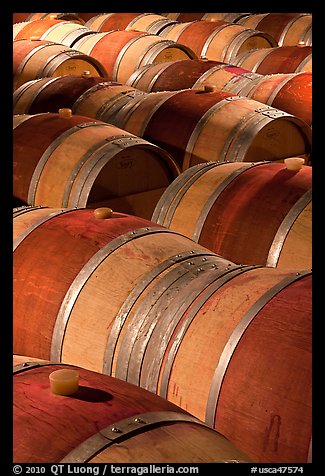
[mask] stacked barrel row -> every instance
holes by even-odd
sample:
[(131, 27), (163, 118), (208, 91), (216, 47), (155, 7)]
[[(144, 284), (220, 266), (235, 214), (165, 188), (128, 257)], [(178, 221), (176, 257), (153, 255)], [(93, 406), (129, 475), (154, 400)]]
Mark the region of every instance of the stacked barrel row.
[[(14, 45), (37, 45), (36, 51), (71, 45), (41, 38), (48, 33), (73, 38), (74, 56), (97, 65), (96, 71), (83, 64), (78, 70), (43, 68), (49, 59), (38, 57), (36, 70), (28, 64), (34, 53), (21, 54), (14, 97), (14, 193), (23, 206), (14, 209), (14, 352), (22, 362), (36, 359), (36, 363), (15, 367), (16, 402), (16, 461), (67, 462), (123, 461), (226, 462), (310, 462), (311, 456), (311, 122), (294, 111), (272, 107), (265, 92), (274, 87), (277, 92), (299, 73), (282, 74), (276, 86), (265, 85), (264, 101), (225, 89), (227, 82), (252, 81), (256, 92), (264, 75), (236, 67), (226, 59), (202, 58), (188, 44), (170, 39), (163, 45), (157, 33), (130, 30), (163, 25), (161, 32), (185, 26), (158, 14), (92, 14), (87, 20), (76, 14), (39, 15), (36, 37), (30, 40), (33, 17), (21, 19)], [(228, 53), (257, 47), (270, 49), (279, 43), (268, 33), (230, 28), (236, 24), (196, 20), (195, 28), (218, 26), (218, 32), (235, 31), (237, 40), (227, 46)], [(47, 382), (50, 371), (71, 366), (79, 371), (85, 386), (80, 388), (81, 406), (74, 399), (50, 395)], [(152, 87), (162, 71), (179, 67), (188, 74), (172, 73), (177, 85), (150, 90), (137, 86), (150, 70)], [(76, 430), (49, 450), (44, 443), (52, 436), (42, 428), (51, 428), (54, 433), (66, 431), (65, 421), (54, 416), (74, 412)], [(38, 414), (28, 422), (37, 426), (38, 441), (30, 442), (23, 423), (31, 401)], [(224, 87), (209, 83), (194, 84), (209, 72), (221, 71), (226, 78)], [(114, 20), (117, 16), (120, 25), (96, 32), (95, 24)], [(107, 419), (106, 406), (116, 404), (116, 420)], [(287, 88), (296, 99), (302, 89), (301, 84)], [(101, 402), (95, 419), (92, 402)], [(292, 104), (282, 90), (282, 104)], [(215, 30), (209, 30), (210, 40), (216, 36)]]

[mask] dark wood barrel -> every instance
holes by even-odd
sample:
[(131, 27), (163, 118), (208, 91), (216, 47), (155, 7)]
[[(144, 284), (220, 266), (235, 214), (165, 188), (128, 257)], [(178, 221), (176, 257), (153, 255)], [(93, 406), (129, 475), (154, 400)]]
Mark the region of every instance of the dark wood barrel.
[(166, 39), (154, 34), (146, 33), (137, 31), (115, 30), (107, 32), (95, 32), (84, 37), (74, 43), (74, 48), (96, 59), (103, 64), (108, 73), (110, 79), (125, 83), (134, 71), (143, 65), (157, 62), (172, 61), (183, 59), (192, 59), (197, 58), (195, 54), (188, 46)]
[(304, 269), (312, 267), (312, 168), (304, 165), (300, 171), (288, 170), (284, 164), (268, 162), (253, 163), (209, 163), (192, 167), (177, 178), (166, 190), (159, 201), (152, 217), (153, 221), (185, 235), (216, 253), (237, 263), (266, 265), (292, 269)]
[[(28, 213), (19, 215), (13, 220), (24, 220), (26, 228), (15, 240), (14, 263), (14, 352), (68, 363), (104, 373), (137, 385), (166, 398), (216, 429), (222, 426), (224, 436), (228, 432), (238, 448), (257, 462), (307, 462), (311, 432), (311, 272), (234, 264), (200, 246), (184, 236), (172, 231), (117, 214), (106, 220), (95, 219), (90, 210), (64, 210), (45, 219), (43, 208), (29, 213), (42, 213), (42, 218), (31, 225), (27, 223)], [(281, 420), (281, 432), (271, 431)]]
[(93, 76), (107, 77), (107, 73), (102, 64), (94, 58), (72, 48), (50, 41), (36, 39), (30, 40), (17, 40), (13, 42), (13, 78), (14, 90), (26, 82), (35, 79), (43, 77), (52, 77), (70, 74), (81, 74), (86, 70)]
[(267, 48), (262, 48), (258, 50), (245, 52), (234, 59), (234, 64), (260, 74), (294, 73), (301, 72), (312, 72), (312, 46), (281, 46), (283, 47)]
[[(227, 439), (179, 407), (145, 390), (117, 379), (78, 367), (33, 360), (20, 356), (13, 361), (18, 363), (13, 368), (14, 399), (13, 404), (13, 461), (28, 463), (123, 463), (202, 462), (242, 463), (251, 461)], [(77, 372), (79, 377), (79, 388), (73, 395), (67, 396), (53, 394), (50, 389), (49, 377), (53, 372), (68, 369)], [(33, 438), (30, 438), (30, 428), (33, 428)]]
[(237, 23), (245, 26), (251, 28), (268, 33), (277, 41), (279, 46), (295, 46), (301, 44), (312, 45), (312, 15), (307, 13), (271, 13), (255, 14), (248, 14), (237, 20)]
[[(141, 67), (132, 74), (127, 82), (128, 85), (138, 88), (146, 92), (169, 91), (173, 91), (191, 88), (195, 85), (200, 88), (204, 82), (200, 83), (200, 78), (212, 70), (216, 70), (223, 71), (231, 77), (235, 74), (251, 74), (249, 71), (221, 62), (213, 60), (194, 59), (190, 60), (183, 60), (152, 64)], [(217, 89), (222, 89), (219, 84), (215, 84)]]
[(113, 104), (118, 100), (121, 107), (120, 101), (123, 96), (126, 104), (130, 98), (140, 94), (144, 94), (144, 92), (132, 87), (116, 82), (107, 80), (104, 78), (91, 76), (86, 72), (81, 75), (68, 75), (52, 78), (42, 78), (26, 82), (14, 91), (13, 98), (13, 108), (14, 114), (36, 114), (42, 112), (56, 112), (61, 108), (71, 108), (73, 113), (105, 121), (105, 115), (106, 109), (112, 112)]
[(232, 63), (237, 56), (248, 51), (261, 48), (269, 48), (277, 46), (276, 40), (266, 33), (246, 28), (241, 25), (236, 24), (219, 20), (213, 22), (205, 20), (199, 20), (182, 23), (177, 23), (166, 28), (160, 33), (160, 36), (179, 42), (191, 48), (198, 57), (203, 56), (213, 60)]
[[(131, 303), (133, 296), (143, 285), (145, 289), (151, 282), (170, 272), (171, 276), (184, 275), (189, 282), (213, 265), (225, 269), (233, 264), (184, 236), (144, 219), (130, 215), (114, 212), (110, 218), (97, 218), (99, 211), (86, 209), (67, 209), (39, 207), (20, 207), (14, 211), (14, 265), (15, 269), (14, 288), (15, 311), (14, 316), (14, 353), (72, 363), (101, 372), (113, 363), (115, 346), (108, 345), (108, 339), (119, 339), (118, 327), (124, 322), (116, 318), (122, 307)], [(43, 284), (33, 293), (34, 284), (41, 280)], [(77, 338), (75, 325), (80, 328)], [(110, 337), (112, 326), (114, 331)]]
[(158, 145), (169, 152), (177, 162), (181, 169), (185, 170), (191, 166), (208, 161), (243, 161), (252, 162), (264, 160), (280, 160), (302, 154), (309, 154), (311, 146), (311, 128), (304, 121), (289, 114), (243, 96), (238, 96), (228, 92), (190, 89), (189, 90), (154, 92), (132, 98), (117, 111), (118, 103), (115, 104), (111, 116), (107, 110), (106, 120), (134, 134)]
[[(173, 159), (166, 151), (147, 141), (107, 123), (83, 116), (71, 114), (71, 110), (62, 109), (59, 113), (45, 113), (18, 116), (18, 122), (14, 128), (14, 195), (28, 204), (61, 207), (87, 207), (109, 206), (116, 210), (137, 214), (149, 218), (162, 193), (180, 172)], [(35, 140), (30, 141), (31, 134)]]

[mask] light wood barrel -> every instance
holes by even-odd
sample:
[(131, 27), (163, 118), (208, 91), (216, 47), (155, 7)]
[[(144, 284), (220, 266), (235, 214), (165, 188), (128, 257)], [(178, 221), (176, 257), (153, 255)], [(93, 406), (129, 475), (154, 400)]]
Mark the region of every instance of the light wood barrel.
[(13, 56), (14, 90), (26, 82), (35, 79), (43, 77), (54, 77), (69, 74), (81, 74), (85, 71), (89, 71), (90, 75), (103, 77), (107, 76), (107, 72), (101, 63), (95, 59), (81, 52), (64, 45), (44, 40), (18, 40), (13, 42)]
[(260, 74), (294, 73), (301, 72), (311, 72), (312, 68), (312, 46), (281, 46), (283, 47), (267, 48), (262, 48), (258, 50), (249, 51), (241, 54), (236, 58), (234, 60), (234, 64)]
[(64, 22), (56, 23), (46, 30), (42, 35), (40, 39), (45, 40), (51, 41), (65, 45), (71, 47), (80, 39), (90, 34), (94, 33), (94, 31), (87, 27), (73, 22), (66, 21)]
[[(250, 460), (227, 439), (179, 407), (143, 389), (104, 375), (78, 367), (35, 360), (28, 357), (17, 356), (14, 361), (23, 362), (13, 367), (14, 400), (13, 405), (13, 462), (52, 463), (127, 463), (140, 462), (144, 463), (163, 462), (249, 462)], [(67, 369), (76, 371), (79, 376), (79, 389), (73, 396), (54, 395), (50, 389), (49, 377), (54, 371)], [(34, 438), (29, 437), (30, 428), (33, 428)]]
[[(91, 219), (90, 210), (79, 209), (58, 214), (27, 231), (14, 250), (14, 352), (47, 358), (102, 372), (149, 390), (180, 406), (219, 431), (230, 434), (237, 447), (256, 462), (307, 462), (311, 432), (311, 272), (236, 265), (209, 251), (180, 234), (117, 214), (106, 220)], [(265, 445), (265, 428), (281, 420), (281, 433), (271, 431)], [(35, 286), (42, 274), (42, 286)], [(58, 273), (66, 279), (58, 279)]]
[[(105, 122), (78, 115), (63, 117), (57, 113), (43, 113), (34, 115), (23, 115), (23, 121), (14, 128), (14, 195), (29, 205), (44, 205), (58, 207), (86, 207), (109, 206), (113, 209), (150, 217), (157, 202), (163, 192), (179, 173), (179, 169), (169, 154), (157, 146)], [(30, 141), (31, 134), (35, 140)]]
[(64, 20), (59, 20), (55, 18), (55, 19), (50, 18), (45, 20), (39, 19), (41, 20), (33, 20), (31, 19), (25, 22), (24, 21), (25, 25), (22, 29), (21, 27), (18, 32), (15, 32), (13, 39), (17, 40), (24, 39), (30, 39), (30, 37), (40, 37), (50, 28), (54, 25), (64, 23)]
[(78, 13), (30, 13), (32, 14), (28, 14), (28, 20), (34, 21), (35, 20), (45, 20), (52, 19), (65, 20), (76, 23), (80, 24), (84, 24), (84, 22)]
[(165, 16), (170, 19), (176, 20), (179, 22), (186, 22), (198, 20), (207, 20), (211, 21), (220, 20), (236, 23), (240, 18), (247, 15), (247, 13), (199, 13), (188, 12), (184, 13), (161, 13)]
[(237, 23), (245, 26), (251, 28), (268, 33), (277, 41), (279, 46), (295, 46), (301, 44), (312, 46), (312, 15), (307, 13), (264, 13), (262, 14), (249, 14), (237, 20)]
[(90, 28), (99, 32), (105, 32), (113, 30), (134, 30), (158, 34), (166, 27), (175, 23), (174, 21), (168, 19), (164, 16), (151, 13), (128, 13), (124, 12), (122, 13), (111, 13), (101, 14), (95, 17), (93, 17), (85, 24)]
[(298, 155), (311, 153), (311, 128), (304, 121), (289, 114), (243, 96), (237, 96), (227, 92), (189, 89), (189, 90), (154, 92), (132, 98), (117, 111), (117, 104), (111, 116), (107, 114), (106, 119), (117, 126), (158, 145), (169, 152), (182, 170), (206, 161), (243, 161), (252, 162), (264, 160), (280, 160)]
[(244, 52), (256, 49), (265, 48), (269, 48), (277, 46), (277, 42), (271, 36), (266, 33), (246, 28), (240, 25), (220, 20), (213, 22), (205, 20), (199, 20), (191, 22), (178, 23), (163, 30), (160, 34), (160, 36), (179, 42), (191, 48), (198, 57), (203, 57), (213, 60), (232, 63), (236, 57)]
[(236, 263), (265, 265), (291, 269), (304, 269), (312, 267), (312, 168), (304, 165), (300, 171), (289, 171), (284, 164), (268, 162), (252, 163), (219, 163), (201, 164), (190, 169), (179, 176), (166, 190), (159, 201), (152, 217), (153, 221), (185, 235), (218, 254), (227, 258)]
[(162, 38), (157, 35), (135, 31), (119, 30), (121, 31), (114, 31), (90, 34), (74, 43), (75, 48), (95, 58), (104, 65), (110, 79), (125, 83), (134, 71), (143, 65), (157, 62), (172, 61), (183, 59), (191, 59), (196, 58), (195, 53), (188, 47), (182, 44), (166, 39)]

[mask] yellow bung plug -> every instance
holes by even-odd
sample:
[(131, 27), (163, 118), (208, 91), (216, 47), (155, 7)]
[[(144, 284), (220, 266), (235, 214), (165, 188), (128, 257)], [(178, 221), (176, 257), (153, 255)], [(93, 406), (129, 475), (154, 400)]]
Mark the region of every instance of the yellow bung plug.
[(64, 395), (64, 396), (73, 394), (77, 392), (79, 387), (79, 375), (77, 371), (72, 369), (60, 369), (52, 372), (49, 376), (51, 390), (53, 394), (60, 395)]
[(95, 218), (102, 219), (106, 219), (111, 217), (113, 213), (113, 211), (111, 208), (107, 207), (102, 207), (94, 210), (94, 214)]

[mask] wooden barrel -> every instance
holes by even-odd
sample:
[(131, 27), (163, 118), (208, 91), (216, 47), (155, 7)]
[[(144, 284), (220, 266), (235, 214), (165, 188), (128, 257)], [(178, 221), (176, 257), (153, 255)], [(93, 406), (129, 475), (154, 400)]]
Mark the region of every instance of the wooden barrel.
[[(210, 428), (202, 422), (177, 406), (143, 389), (110, 377), (78, 367), (33, 360), (21, 357), (13, 360), (24, 361), (13, 366), (14, 399), (13, 404), (13, 462), (52, 463), (127, 463), (142, 462), (146, 463), (161, 462), (230, 462), (237, 463), (251, 461), (229, 441), (219, 433)], [(70, 396), (55, 395), (51, 392), (49, 378), (54, 371), (67, 369), (77, 371), (79, 378), (79, 387), (76, 393)], [(33, 427), (33, 439), (28, 435)]]
[[(282, 73), (267, 75), (258, 75), (254, 78), (252, 72), (250, 76), (241, 75), (241, 77), (228, 82), (223, 89), (237, 94), (245, 96), (289, 113), (304, 120), (307, 124), (312, 125), (312, 72), (303, 72), (299, 73)], [(210, 76), (208, 84), (213, 84), (213, 77)]]
[(295, 46), (301, 44), (312, 46), (312, 15), (307, 13), (269, 13), (255, 14), (251, 13), (237, 20), (237, 23), (247, 27), (268, 33), (277, 41), (279, 46)]
[(58, 20), (54, 18), (43, 20), (29, 20), (25, 22), (25, 26), (18, 31), (14, 36), (14, 40), (26, 39), (30, 39), (30, 37), (36, 37), (40, 38), (46, 31), (54, 25), (64, 23), (64, 20)]
[(32, 14), (28, 14), (28, 20), (34, 21), (35, 20), (54, 19), (65, 20), (76, 23), (83, 24), (84, 24), (84, 20), (80, 17), (78, 13), (30, 13)]
[(24, 83), (31, 80), (43, 77), (52, 77), (70, 74), (81, 74), (85, 71), (89, 71), (90, 75), (97, 76), (106, 77), (107, 73), (102, 64), (94, 58), (72, 48), (53, 42), (42, 40), (18, 40), (13, 42), (13, 78), (14, 90)]
[(14, 91), (13, 98), (13, 108), (14, 114), (35, 114), (43, 112), (56, 112), (61, 108), (71, 108), (73, 113), (105, 121), (105, 112), (107, 107), (112, 112), (113, 103), (124, 97), (126, 102), (132, 97), (138, 94), (144, 94), (143, 91), (134, 88), (114, 81), (105, 81), (104, 78), (91, 76), (87, 74), (81, 75), (68, 75), (51, 78), (42, 78), (26, 82)]
[[(59, 209), (39, 207), (21, 207), (14, 212), (14, 266), (15, 270), (14, 285), (14, 353), (80, 365), (91, 370), (108, 373), (107, 368), (112, 366), (116, 356), (114, 350), (119, 337), (119, 330), (127, 316), (122, 317), (122, 306), (130, 305), (140, 288), (145, 290), (165, 275), (183, 277), (189, 282), (213, 266), (227, 269), (233, 264), (184, 236), (142, 218), (115, 212), (109, 219), (97, 219), (98, 213), (88, 209)], [(36, 292), (31, 291), (35, 282), (43, 281)], [(29, 277), (23, 285), (27, 273)]]
[(12, 16), (13, 20), (13, 24), (16, 24), (22, 22), (27, 21), (28, 17), (29, 17), (30, 13), (13, 13)]
[(312, 46), (281, 46), (283, 47), (267, 48), (262, 48), (258, 50), (249, 51), (241, 54), (236, 58), (234, 60), (234, 65), (242, 67), (261, 74), (291, 73), (304, 72), (312, 72)]
[(256, 49), (265, 48), (269, 48), (277, 46), (277, 42), (272, 37), (266, 33), (246, 28), (240, 25), (220, 20), (213, 22), (205, 20), (200, 20), (191, 22), (179, 23), (164, 29), (160, 34), (160, 36), (179, 42), (191, 48), (198, 57), (203, 56), (213, 60), (232, 63), (236, 57), (244, 52)]
[(237, 96), (227, 92), (189, 89), (177, 91), (154, 92), (132, 98), (117, 111), (117, 103), (110, 117), (107, 110), (106, 119), (117, 126), (158, 145), (169, 152), (182, 170), (206, 161), (223, 161), (254, 162), (264, 160), (280, 160), (302, 154), (309, 154), (311, 146), (311, 128), (304, 121), (287, 113), (242, 96)]
[(90, 28), (99, 32), (107, 32), (113, 30), (134, 30), (158, 34), (166, 27), (175, 23), (174, 21), (169, 20), (164, 16), (151, 13), (128, 13), (124, 12), (122, 13), (104, 13), (90, 19), (86, 24)]
[(71, 47), (80, 39), (87, 35), (94, 33), (91, 29), (85, 26), (82, 26), (79, 24), (67, 21), (63, 22), (59, 22), (53, 25), (45, 31), (42, 35), (40, 39), (45, 40), (51, 41), (65, 45)]
[(300, 171), (288, 170), (284, 164), (267, 162), (254, 163), (207, 163), (192, 167), (177, 178), (166, 190), (159, 201), (152, 217), (152, 221), (181, 233), (220, 255), (236, 263), (253, 264), (301, 269), (311, 268), (312, 264), (312, 168), (304, 165)]
[[(137, 385), (163, 397), (203, 420), (230, 439), (255, 462), (307, 462), (311, 428), (311, 271), (284, 270), (270, 267), (234, 265), (176, 232), (136, 221), (136, 217), (114, 216), (107, 220), (92, 219), (91, 210), (78, 210), (62, 212), (28, 229), (24, 236), (17, 239), (14, 255), (14, 352), (60, 361), (108, 374)], [(281, 432), (276, 431), (281, 421)]]
[[(81, 75), (65, 75), (52, 78), (46, 77), (29, 81), (23, 84), (14, 91), (13, 98), (13, 110), (14, 114), (34, 114), (44, 112), (57, 112), (61, 108), (72, 108), (74, 104), (86, 91), (100, 84), (112, 85), (119, 85), (121, 84), (105, 80), (105, 78), (97, 76), (91, 76), (88, 71)], [(80, 114), (84, 116), (89, 114)]]
[(185, 12), (181, 13), (161, 13), (165, 16), (170, 19), (176, 20), (179, 22), (186, 22), (198, 20), (207, 20), (211, 21), (220, 20), (236, 23), (240, 18), (247, 15), (247, 13), (202, 13)]
[(44, 205), (58, 207), (86, 207), (109, 206), (113, 209), (150, 217), (157, 202), (163, 192), (179, 173), (179, 169), (169, 154), (160, 148), (136, 136), (107, 123), (78, 115), (64, 116), (65, 109), (59, 113), (44, 113), (29, 116), (23, 115), (23, 120), (14, 129), (14, 195), (29, 205)]
[[(223, 71), (225, 76), (233, 78), (234, 74), (247, 74), (251, 75), (252, 73), (246, 70), (221, 62), (213, 60), (195, 59), (190, 60), (183, 60), (152, 64), (143, 66), (134, 72), (126, 83), (129, 85), (147, 92), (151, 92), (176, 90), (192, 88), (195, 85), (200, 88), (205, 82), (200, 80), (210, 73), (210, 71)], [(222, 89), (219, 84), (215, 84), (217, 89)]]
[(110, 79), (125, 83), (134, 71), (143, 65), (157, 62), (174, 61), (184, 59), (192, 59), (196, 58), (195, 53), (188, 47), (182, 44), (152, 34), (135, 31), (120, 30), (100, 33), (94, 33), (86, 36), (75, 42), (73, 47), (96, 59), (104, 65)]

